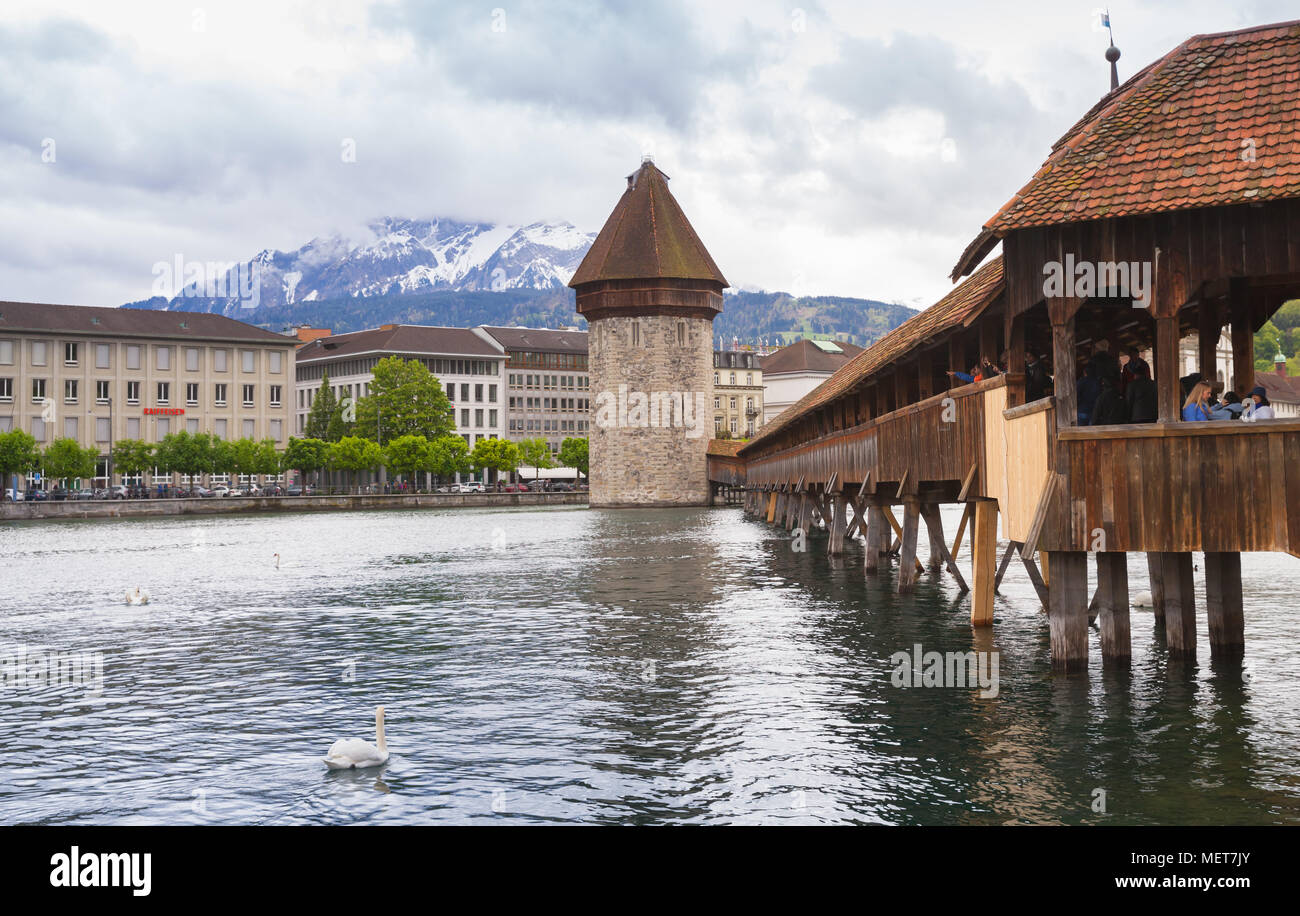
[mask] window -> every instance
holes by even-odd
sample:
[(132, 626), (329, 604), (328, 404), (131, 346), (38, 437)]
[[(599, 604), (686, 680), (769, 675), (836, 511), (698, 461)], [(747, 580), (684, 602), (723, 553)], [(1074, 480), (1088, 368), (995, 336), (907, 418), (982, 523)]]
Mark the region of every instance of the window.
[(111, 383), (107, 380), (96, 380), (96, 402), (100, 404), (108, 404), (110, 397), (110, 391)]
[(274, 419), (270, 421), (270, 438), (278, 442), (282, 440), (282, 421), (278, 419)]
[(0, 402), (12, 402), (13, 398), (13, 378), (0, 378)]
[(42, 341), (33, 341), (31, 345), (31, 361), (33, 366), (42, 366), (46, 365), (47, 356), (46, 355), (46, 343)]
[(470, 425), (470, 413), (469, 409), (461, 409), (461, 427), (467, 427)]
[(459, 400), (465, 401), (469, 401), (470, 397), (469, 391), (471, 387), (467, 384), (461, 384), (460, 389), (461, 395)]
[(733, 417), (730, 421), (730, 431), (733, 435), (737, 433), (738, 429), (738, 423), (737, 419)]
[(498, 424), (498, 411), (492, 408), (489, 412), (489, 426), (495, 428)]
[(186, 431), (192, 434), (197, 434), (199, 431), (199, 419), (186, 419)]
[(164, 346), (160, 346), (156, 348), (156, 369), (162, 371), (170, 370), (170, 359), (171, 351), (170, 347)]
[(167, 405), (170, 401), (170, 384), (167, 382), (157, 382), (156, 403), (160, 405)]
[(96, 368), (105, 369), (110, 368), (110, 345), (101, 343), (95, 345), (95, 364)]
[(677, 333), (679, 346), (685, 346), (686, 342), (686, 334), (685, 332), (686, 328), (685, 323), (679, 321), (677, 324)]
[(734, 386), (736, 383), (737, 377), (734, 371), (730, 373), (729, 379), (729, 384)]
[(217, 372), (227, 372), (228, 351), (224, 349), (217, 349), (212, 352), (213, 360), (213, 369)]
[(108, 442), (111, 437), (110, 422), (108, 418), (95, 418), (95, 442)]
[(137, 370), (141, 368), (141, 347), (137, 345), (128, 345), (126, 348), (126, 358), (127, 368), (131, 370)]
[(79, 349), (79, 345), (75, 342), (67, 342), (65, 345), (65, 365), (74, 366), (78, 365)]
[(200, 350), (197, 348), (186, 348), (185, 353), (186, 371), (198, 371), (200, 368)]
[(64, 417), (64, 437), (75, 440), (79, 438), (78, 422), (79, 418), (75, 416)]
[(13, 365), (13, 341), (9, 340), (0, 340), (0, 364), (9, 365)]
[(282, 386), (278, 385), (271, 385), (269, 395), (270, 407), (281, 407), (282, 391)]
[(214, 406), (219, 407), (225, 407), (227, 403), (227, 385), (224, 383), (217, 383), (214, 387)]
[(631, 334), (632, 346), (640, 346), (640, 330), (638, 321), (632, 321)]
[(219, 439), (227, 439), (227, 433), (228, 421), (225, 419), (218, 419), (214, 421), (214, 435)]
[(128, 405), (138, 405), (140, 401), (140, 381), (128, 381), (126, 386), (127, 394), (127, 401)]
[(721, 398), (715, 395), (714, 402), (714, 409), (716, 410), (721, 409)]
[(480, 403), (483, 401), (484, 391), (484, 387), (481, 383), (474, 386), (475, 394), (475, 401)]
[(749, 371), (746, 375), (746, 385), (752, 387), (753, 383), (753, 373)]
[(244, 384), (242, 387), (242, 402), (244, 407), (252, 407), (254, 404), (254, 392), (255, 386), (251, 384)]
[(156, 423), (156, 436), (159, 441), (170, 433), (170, 418), (166, 417), (158, 417)]
[(65, 382), (64, 400), (66, 404), (75, 404), (78, 400), (78, 380), (68, 378)]
[(252, 350), (241, 350), (241, 368), (244, 373), (251, 373), (255, 372), (256, 360), (256, 353)]
[(46, 440), (46, 432), (44, 419), (39, 416), (32, 417), (31, 430), (31, 434), (36, 441), (43, 442)]
[(720, 385), (720, 373), (715, 372), (714, 377), (714, 385)]
[(128, 439), (140, 439), (140, 418), (131, 417), (126, 420), (126, 435)]
[(252, 419), (244, 419), (242, 422), (242, 436), (245, 438), (253, 438), (255, 434), (255, 421)]
[(475, 426), (480, 428), (483, 426), (484, 416), (484, 411), (481, 409), (475, 409)]
[(279, 374), (282, 370), (282, 359), (283, 355), (281, 351), (272, 351), (268, 354), (269, 372), (273, 374)]
[(11, 415), (0, 416), (0, 433), (5, 433), (12, 432), (14, 419)]
[(733, 396), (729, 398), (729, 406), (731, 410), (735, 410), (737, 407), (737, 397)]
[(46, 379), (32, 379), (32, 402), (38, 404), (43, 404), (45, 400), (46, 388)]
[(186, 403), (190, 406), (197, 406), (199, 399), (199, 383), (191, 382), (186, 384)]

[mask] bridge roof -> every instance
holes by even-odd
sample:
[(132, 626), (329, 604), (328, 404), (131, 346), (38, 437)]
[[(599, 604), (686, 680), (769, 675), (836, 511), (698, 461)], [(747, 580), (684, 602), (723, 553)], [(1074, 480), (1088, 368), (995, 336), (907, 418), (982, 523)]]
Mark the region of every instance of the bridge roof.
[(1295, 123), (1300, 116), (1300, 20), (1231, 32), (1194, 36), (1104, 97), (1054, 145), (1046, 162), (1024, 187), (989, 220), (953, 269), (953, 279), (970, 272), (1007, 232), (1024, 228), (1300, 196), (1300, 146), (1294, 142)]
[(669, 278), (718, 282), (725, 288), (728, 284), (668, 188), (668, 177), (647, 159), (627, 180), (628, 186), (569, 283), (570, 288), (599, 281)]
[(725, 440), (724, 439), (710, 439), (707, 448), (707, 455), (717, 457), (735, 457), (741, 448), (748, 443), (742, 440)]
[(853, 389), (859, 387), (876, 374), (889, 369), (921, 344), (951, 329), (968, 326), (1004, 291), (1003, 261), (999, 255), (935, 304), (893, 330), (858, 355), (810, 393), (763, 426), (758, 435), (742, 447), (742, 451), (749, 451), (804, 415), (825, 405)]

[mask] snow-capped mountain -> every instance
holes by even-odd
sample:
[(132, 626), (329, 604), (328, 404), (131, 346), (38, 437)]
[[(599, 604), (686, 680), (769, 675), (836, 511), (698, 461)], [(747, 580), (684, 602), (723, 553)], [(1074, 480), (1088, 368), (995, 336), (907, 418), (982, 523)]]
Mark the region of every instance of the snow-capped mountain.
[(170, 300), (165, 308), (224, 313), (242, 320), (257, 320), (248, 310), (251, 299), (257, 308), (291, 305), (320, 300), (446, 290), (564, 289), (595, 237), (565, 222), (539, 222), (523, 227), (436, 219), (426, 220), (383, 218), (368, 224), (369, 237), (358, 240), (338, 235), (315, 238), (294, 252), (265, 250), (246, 262), (212, 275), (211, 265), (176, 264), (186, 284), (181, 295)]

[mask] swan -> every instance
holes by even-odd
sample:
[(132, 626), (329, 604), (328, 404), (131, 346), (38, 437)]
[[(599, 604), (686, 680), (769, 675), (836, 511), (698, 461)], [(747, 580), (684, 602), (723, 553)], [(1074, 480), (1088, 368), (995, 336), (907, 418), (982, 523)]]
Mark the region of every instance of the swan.
[(331, 769), (346, 769), (375, 767), (385, 764), (389, 758), (384, 729), (384, 707), (380, 706), (376, 708), (376, 724), (377, 746), (361, 739), (339, 739), (333, 743), (323, 761)]
[(150, 598), (150, 594), (137, 586), (133, 591), (128, 589), (125, 593), (125, 603), (128, 605), (133, 605), (137, 606), (149, 604)]
[(280, 569), (280, 555), (278, 552), (273, 555), (275, 560), (275, 569)]
[(1151, 592), (1146, 590), (1136, 593), (1133, 597), (1131, 603), (1133, 607), (1146, 608), (1153, 607), (1153, 598)]

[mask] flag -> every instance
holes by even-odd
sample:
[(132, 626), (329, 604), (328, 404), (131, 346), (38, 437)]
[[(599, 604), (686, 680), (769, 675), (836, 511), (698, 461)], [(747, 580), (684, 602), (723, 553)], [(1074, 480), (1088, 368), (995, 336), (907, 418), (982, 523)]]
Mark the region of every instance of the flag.
[(1108, 28), (1109, 30), (1111, 24), (1110, 23), (1109, 16), (1107, 10), (1100, 13), (1102, 27)]

